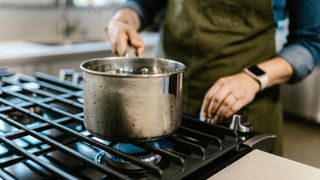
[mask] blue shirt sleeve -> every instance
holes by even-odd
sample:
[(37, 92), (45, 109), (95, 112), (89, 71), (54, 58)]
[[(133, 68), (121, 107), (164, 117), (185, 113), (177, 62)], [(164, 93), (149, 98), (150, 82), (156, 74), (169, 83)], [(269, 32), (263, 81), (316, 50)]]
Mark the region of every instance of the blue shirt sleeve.
[(141, 20), (142, 25), (141, 29), (148, 26), (152, 24), (154, 19), (157, 14), (166, 8), (168, 0), (127, 0), (127, 1), (118, 7), (117, 9), (128, 8), (130, 8), (134, 10), (138, 13)]
[(287, 4), (287, 8), (289, 15), (289, 31), (288, 42), (283, 49), (279, 52), (279, 56), (281, 56), (287, 60), (290, 63), (294, 70), (294, 75), (290, 82), (291, 83), (298, 82), (311, 73), (315, 66), (319, 63), (320, 59), (320, 4), (319, 0), (288, 0)]
[(286, 0), (272, 0), (273, 7), (274, 11), (274, 16), (276, 21), (283, 20), (286, 18)]

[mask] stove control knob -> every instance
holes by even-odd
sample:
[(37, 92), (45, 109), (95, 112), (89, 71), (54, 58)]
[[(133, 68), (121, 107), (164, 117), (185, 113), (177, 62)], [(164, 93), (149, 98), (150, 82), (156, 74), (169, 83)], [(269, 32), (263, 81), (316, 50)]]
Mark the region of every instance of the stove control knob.
[(242, 115), (236, 114), (234, 116), (233, 114), (232, 120), (229, 126), (229, 128), (242, 133), (248, 133), (252, 131), (252, 126), (251, 126), (249, 121), (246, 115)]

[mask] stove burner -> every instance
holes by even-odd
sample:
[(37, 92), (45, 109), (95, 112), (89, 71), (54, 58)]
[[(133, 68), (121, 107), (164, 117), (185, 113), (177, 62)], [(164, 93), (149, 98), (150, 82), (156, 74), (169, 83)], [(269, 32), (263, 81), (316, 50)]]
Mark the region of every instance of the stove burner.
[[(27, 82), (20, 85), (11, 85), (3, 87), (3, 90), (6, 90), (10, 92), (21, 93), (33, 98), (42, 98), (35, 93), (28, 93), (22, 91), (24, 91), (23, 88), (27, 89), (28, 90), (33, 90), (40, 89), (40, 85), (38, 83), (32, 82)], [(19, 105), (23, 103), (29, 102), (26, 100), (22, 99), (18, 97), (15, 97), (9, 96), (7, 97), (3, 97), (7, 100), (14, 104)], [(3, 94), (2, 90), (1, 92), (0, 90), (0, 94)]]
[[(135, 165), (129, 162), (109, 153), (104, 151), (102, 151), (96, 155), (95, 159), (98, 163), (111, 166), (115, 168), (120, 171), (122, 171), (128, 174), (133, 177), (143, 177), (146, 173), (145, 169)], [(125, 153), (136, 157), (142, 161), (153, 164), (157, 165), (161, 163), (162, 158), (160, 155), (156, 154), (139, 147), (132, 144), (124, 143), (111, 143), (110, 145), (116, 149)], [(171, 140), (165, 139), (160, 139), (160, 140), (148, 142), (147, 144), (157, 148), (160, 148), (166, 150), (173, 149), (174, 145)]]
[[(125, 153), (130, 154), (140, 154), (145, 152), (145, 150), (141, 148), (131, 144), (125, 143), (117, 143), (113, 146), (116, 150), (117, 149)], [(157, 147), (158, 147), (160, 146), (156, 143), (153, 144)]]
[(174, 148), (174, 144), (172, 138), (168, 137), (170, 138), (160, 139), (156, 141), (159, 145), (160, 148), (166, 150), (172, 150)]
[[(149, 163), (156, 164), (158, 164), (161, 160), (161, 156), (157, 154), (151, 153), (147, 151), (146, 150), (131, 144), (125, 143), (111, 143), (110, 145), (116, 149), (125, 153), (136, 157), (142, 161)], [(96, 162), (100, 163), (101, 164), (109, 165), (120, 170), (129, 171), (133, 173), (139, 173), (137, 172), (144, 173), (144, 169), (129, 162), (109, 153), (104, 151), (103, 151), (96, 155)], [(158, 142), (149, 142), (148, 144), (158, 148), (160, 147)]]
[[(22, 123), (24, 125), (39, 125), (40, 123), (39, 121), (34, 118), (31, 117), (22, 113), (22, 112), (17, 111), (13, 111), (7, 116), (13, 119), (18, 122)], [(39, 107), (35, 106), (36, 107), (29, 107), (28, 109), (32, 112), (40, 115), (44, 115), (44, 110)]]

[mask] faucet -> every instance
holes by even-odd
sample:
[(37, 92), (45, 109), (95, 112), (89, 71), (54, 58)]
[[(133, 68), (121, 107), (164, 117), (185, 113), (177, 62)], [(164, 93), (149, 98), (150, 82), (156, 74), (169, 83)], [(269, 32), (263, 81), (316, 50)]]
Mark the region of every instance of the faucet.
[(58, 24), (58, 28), (59, 42), (61, 42), (64, 44), (68, 44), (72, 41), (69, 38), (70, 34), (76, 30), (76, 27), (73, 25), (72, 27), (68, 21), (67, 13), (68, 9), (68, 1), (70, 0), (58, 0), (59, 19)]
[(59, 41), (65, 43), (67, 40), (68, 39), (67, 34), (67, 25), (68, 27), (67, 20), (67, 0), (58, 0), (59, 19), (58, 22), (58, 29)]

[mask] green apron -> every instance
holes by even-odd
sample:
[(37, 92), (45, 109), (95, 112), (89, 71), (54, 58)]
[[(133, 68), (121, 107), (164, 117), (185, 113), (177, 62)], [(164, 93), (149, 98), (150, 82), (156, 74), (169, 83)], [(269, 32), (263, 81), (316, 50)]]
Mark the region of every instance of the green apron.
[[(198, 116), (204, 96), (207, 91), (219, 78), (241, 72), (246, 67), (269, 59), (275, 56), (275, 23), (273, 15), (273, 9), (271, 0), (170, 0), (168, 4), (167, 14), (162, 31), (161, 45), (158, 49), (158, 56), (162, 56), (171, 59), (179, 60), (186, 65), (184, 84), (184, 98), (183, 103), (184, 105), (183, 112)], [(279, 87), (275, 86), (257, 94), (255, 100), (244, 108), (249, 117), (255, 131), (270, 133), (277, 135), (277, 139), (275, 153), (281, 154), (282, 124), (282, 117), (281, 104), (279, 98)]]

